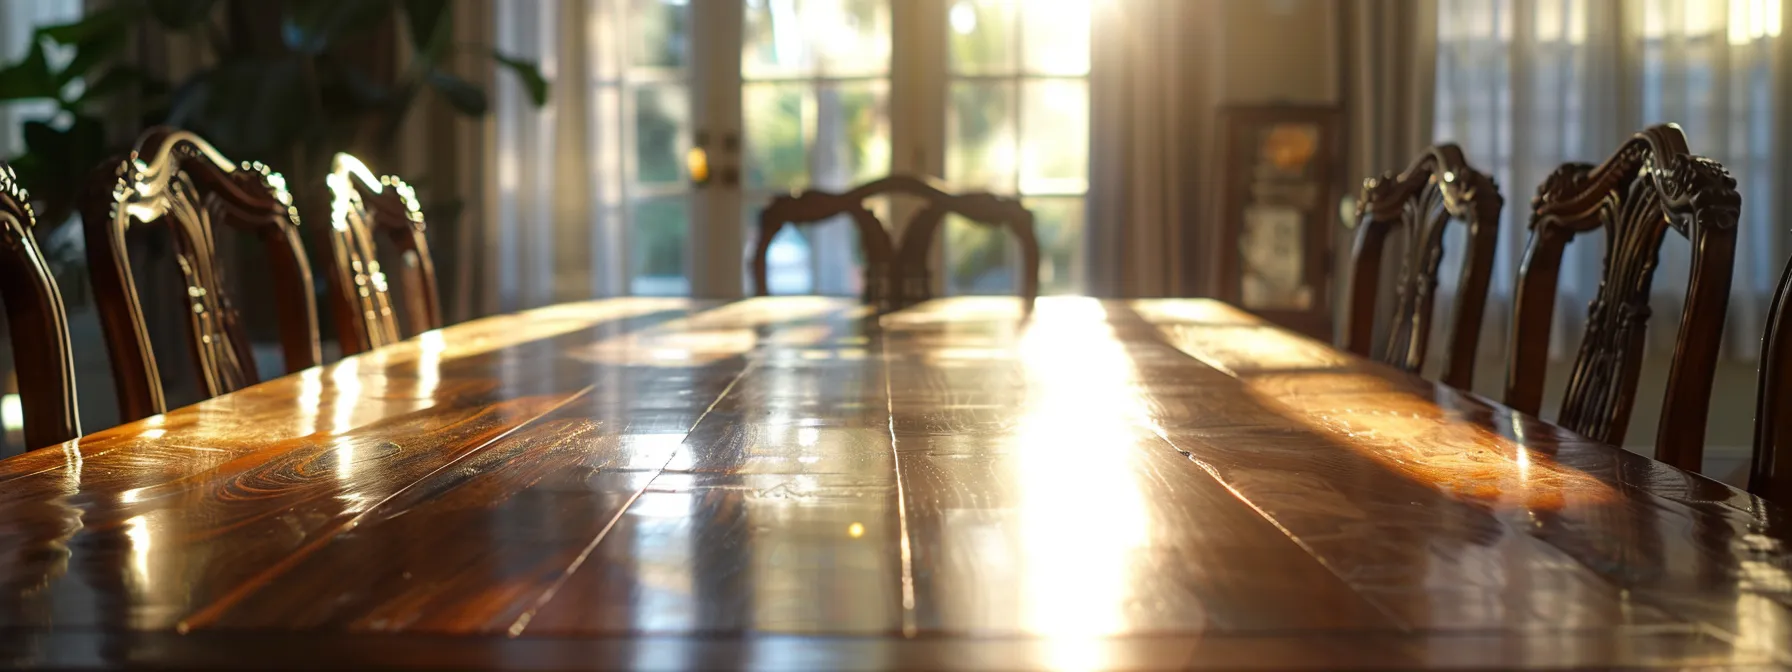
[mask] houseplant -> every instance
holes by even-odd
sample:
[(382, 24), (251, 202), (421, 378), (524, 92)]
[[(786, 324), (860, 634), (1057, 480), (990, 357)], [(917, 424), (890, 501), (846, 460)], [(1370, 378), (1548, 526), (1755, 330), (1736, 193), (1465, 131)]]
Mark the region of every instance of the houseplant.
[[(549, 85), (531, 61), (453, 43), (452, 8), (447, 0), (116, 0), (68, 24), (41, 27), (21, 59), (0, 66), (0, 102), (36, 100), (53, 102), (54, 114), (22, 124), (26, 152), (8, 159), (33, 197), (53, 265), (82, 265), (78, 235), (59, 235), (54, 229), (69, 220), (89, 170), (124, 149), (140, 130), (159, 123), (194, 130), (231, 157), (260, 160), (287, 174), (302, 208), (319, 191), (333, 153), (346, 150), (368, 157), (375, 165), (390, 164), (400, 125), (420, 96), (435, 95), (462, 114), (477, 116), (488, 112), (488, 96), (482, 88), (451, 73), (447, 65), (455, 58), (485, 58), (518, 77), (534, 105), (545, 104)], [(204, 64), (173, 82), (125, 58), (139, 41), (156, 38), (195, 45)], [(437, 201), (440, 210), (457, 210), (452, 202)], [(428, 183), (426, 174), (412, 180)]]

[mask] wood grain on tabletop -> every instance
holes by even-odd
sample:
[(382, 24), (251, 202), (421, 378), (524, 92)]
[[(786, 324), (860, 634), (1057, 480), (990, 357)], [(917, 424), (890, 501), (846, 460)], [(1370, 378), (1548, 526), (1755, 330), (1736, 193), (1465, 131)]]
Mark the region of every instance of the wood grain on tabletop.
[(282, 664), (551, 668), (617, 665), (819, 667), (949, 666), (1358, 667), (1760, 664), (1792, 663), (1792, 533), (1782, 507), (1264, 324), (1219, 302), (1045, 299), (1025, 318), (1013, 298), (946, 299), (879, 316), (848, 300), (792, 296), (724, 304), (673, 299), (617, 299), (559, 306), (464, 324), (0, 463), (0, 661), (50, 666), (241, 665), (245, 656), (278, 655)]

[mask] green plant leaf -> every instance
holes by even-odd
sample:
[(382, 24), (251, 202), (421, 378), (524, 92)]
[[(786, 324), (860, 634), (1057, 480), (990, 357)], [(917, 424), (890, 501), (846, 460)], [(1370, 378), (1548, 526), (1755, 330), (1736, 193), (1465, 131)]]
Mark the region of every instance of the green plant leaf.
[(323, 103), (326, 108), (345, 111), (358, 115), (391, 104), (395, 96), (394, 91), (353, 65), (329, 58), (319, 60), (317, 64)]
[(51, 166), (66, 159), (73, 161), (77, 166), (84, 159), (98, 157), (104, 150), (104, 133), (102, 123), (96, 118), (84, 115), (74, 115), (67, 129), (58, 129), (49, 122), (38, 120), (27, 121), (23, 125), (23, 136), (27, 147), (32, 153), (46, 157)]
[(98, 39), (108, 33), (122, 33), (126, 31), (130, 23), (136, 16), (137, 5), (128, 3), (119, 3), (86, 15), (79, 21), (73, 23), (48, 26), (37, 29), (35, 34), (63, 45), (78, 45)]
[(45, 169), (45, 158), (41, 155), (29, 151), (6, 160), (17, 175), (19, 182), (33, 198), (37, 199), (37, 189), (33, 186), (42, 182)]
[(381, 16), (391, 11), (391, 3), (384, 0), (288, 0), (284, 6), (281, 28), (282, 39), (289, 49), (308, 54), (321, 54), (339, 38), (369, 28), (376, 24)]
[(34, 40), (24, 58), (19, 62), (0, 69), (0, 100), (11, 100), (45, 98), (56, 98), (59, 90), (54, 77), (49, 68), (43, 42)]
[(55, 75), (55, 80), (59, 88), (78, 77), (84, 77), (98, 64), (112, 57), (124, 47), (128, 34), (122, 29), (111, 31), (102, 31), (94, 33), (75, 45), (76, 53), (67, 65)]
[(84, 90), (80, 99), (75, 103), (84, 103), (96, 101), (116, 94), (120, 92), (134, 89), (148, 96), (154, 96), (166, 93), (168, 88), (166, 83), (150, 75), (145, 71), (134, 66), (116, 65), (106, 70), (105, 74), (93, 79)]
[(534, 106), (539, 108), (546, 104), (549, 93), (549, 83), (541, 73), (536, 62), (493, 51), (490, 55), (495, 62), (517, 75), (522, 82)]
[(68, 146), (74, 159), (70, 169), (70, 178), (78, 181), (90, 167), (101, 161), (106, 153), (105, 131), (102, 121), (95, 117), (76, 114), (67, 132)]
[(442, 71), (436, 70), (428, 73), (425, 78), (429, 85), (458, 111), (469, 116), (482, 116), (487, 113), (489, 106), (485, 91), (476, 85)]
[(22, 135), (27, 148), (31, 151), (41, 156), (55, 156), (61, 153), (66, 144), (62, 132), (58, 130), (49, 123), (41, 120), (31, 120), (24, 123), (22, 129)]
[(48, 122), (37, 120), (24, 122), (22, 130), (28, 152), (25, 157), (20, 157), (25, 167), (20, 173), (21, 181), (43, 207), (39, 214), (48, 221), (58, 221), (72, 211), (80, 189), (89, 171), (106, 158), (104, 132), (100, 119), (83, 115), (72, 115), (72, 120), (64, 130)]
[(148, 0), (148, 8), (152, 16), (165, 27), (176, 30), (184, 30), (207, 18), (211, 13), (216, 0)]
[(438, 59), (444, 53), (451, 30), (452, 17), (449, 4), (446, 0), (406, 0), (403, 5), (413, 47), (418, 52), (433, 60)]

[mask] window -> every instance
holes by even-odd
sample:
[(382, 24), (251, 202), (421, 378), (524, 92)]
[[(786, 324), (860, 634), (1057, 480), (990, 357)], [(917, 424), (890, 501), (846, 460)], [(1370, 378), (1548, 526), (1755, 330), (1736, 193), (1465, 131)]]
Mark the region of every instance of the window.
[[(895, 0), (597, 0), (587, 3), (540, 3), (506, 0), (496, 6), (500, 47), (535, 56), (551, 76), (588, 82), (584, 87), (560, 87), (542, 112), (501, 96), (497, 111), (499, 191), (497, 256), (499, 308), (512, 309), (606, 294), (737, 296), (745, 290), (748, 244), (754, 241), (758, 211), (776, 194), (806, 187), (842, 189), (894, 172), (936, 173), (964, 186), (1021, 196), (1035, 211), (1043, 251), (1042, 288), (1059, 292), (1081, 290), (1083, 213), (1088, 181), (1089, 0), (946, 0), (924, 3)], [(840, 221), (784, 230), (770, 247), (769, 282), (774, 293), (859, 294), (865, 265), (852, 224)], [(1017, 284), (1018, 258), (1005, 234), (956, 221), (943, 234), (942, 285), (947, 293), (1010, 293)], [(567, 190), (567, 172), (587, 175), (579, 190)], [(561, 213), (592, 211), (589, 222)], [(894, 205), (874, 202), (873, 208), (888, 215)], [(896, 82), (898, 70), (915, 74)]]
[(614, 38), (615, 51), (594, 70), (593, 92), (597, 98), (596, 113), (615, 126), (625, 152), (623, 165), (599, 173), (600, 193), (620, 196), (603, 205), (607, 215), (627, 221), (629, 292), (636, 295), (682, 295), (690, 293), (687, 269), (691, 190), (682, 165), (691, 138), (690, 19), (687, 5), (651, 0), (632, 0), (626, 8), (612, 2), (608, 8), (629, 13), (607, 23), (631, 28)]
[[(776, 194), (809, 187), (840, 190), (890, 173), (889, 81), (892, 25), (890, 0), (747, 0), (740, 70), (744, 148), (744, 217), (749, 229), (745, 239), (753, 240), (760, 208)], [(853, 225), (843, 217), (820, 225), (785, 228), (768, 251), (768, 282), (773, 293), (811, 293), (855, 295), (861, 292), (864, 264)]]
[[(1020, 196), (1035, 215), (1041, 249), (1041, 292), (1074, 293), (1083, 287), (1082, 237), (1088, 179), (1089, 86), (1089, 4), (1084, 0), (1018, 3), (1013, 0), (956, 0), (948, 9), (949, 80), (946, 149), (946, 179), (954, 184)], [(945, 232), (946, 286), (949, 293), (1007, 293), (1015, 290), (1019, 256), (1006, 233), (960, 220), (948, 221)]]

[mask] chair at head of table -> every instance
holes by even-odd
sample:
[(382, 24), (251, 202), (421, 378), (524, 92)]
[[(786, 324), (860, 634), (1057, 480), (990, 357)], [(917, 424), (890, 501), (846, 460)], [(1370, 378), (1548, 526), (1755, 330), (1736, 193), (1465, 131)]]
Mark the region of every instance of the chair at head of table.
[[(845, 191), (806, 189), (799, 193), (777, 196), (761, 211), (751, 265), (755, 296), (769, 296), (768, 257), (774, 236), (786, 225), (810, 225), (846, 215), (855, 225), (865, 262), (863, 300), (881, 310), (900, 308), (932, 298), (932, 273), (927, 264), (935, 236), (948, 215), (956, 215), (978, 224), (1003, 228), (1019, 242), (1023, 256), (1020, 295), (1029, 305), (1037, 297), (1040, 257), (1032, 213), (1016, 199), (983, 192), (952, 192), (949, 187), (929, 179), (905, 175), (891, 175)], [(899, 245), (866, 201), (892, 195), (915, 197), (922, 202), (902, 231)]]

